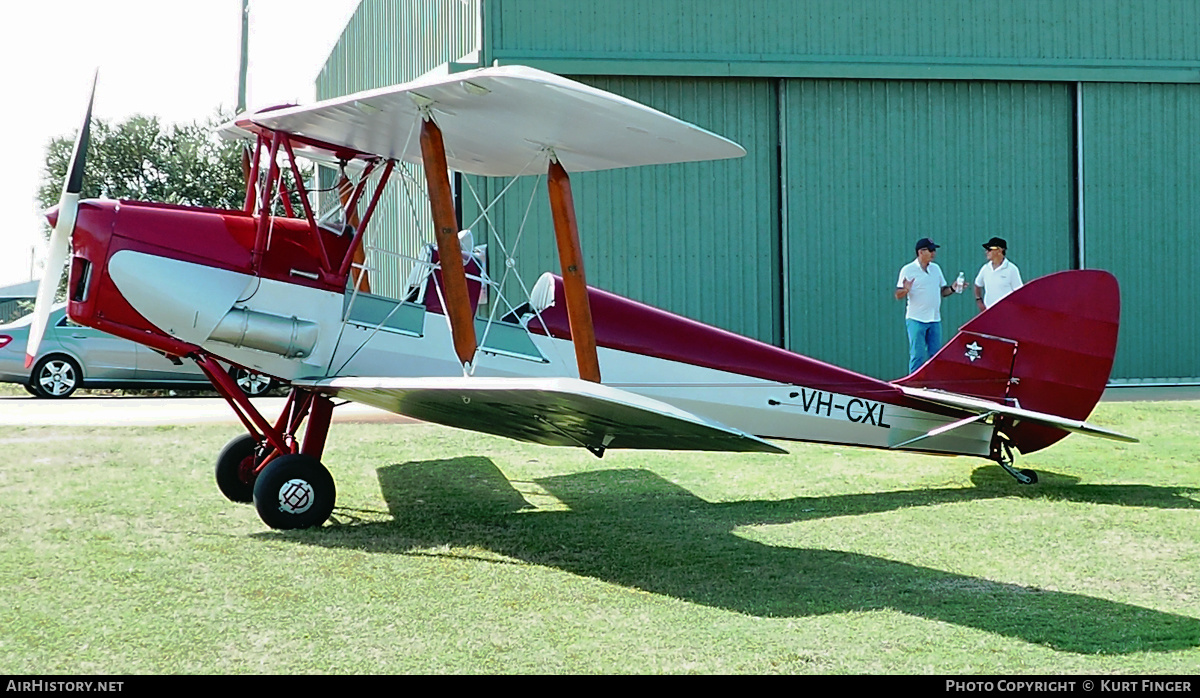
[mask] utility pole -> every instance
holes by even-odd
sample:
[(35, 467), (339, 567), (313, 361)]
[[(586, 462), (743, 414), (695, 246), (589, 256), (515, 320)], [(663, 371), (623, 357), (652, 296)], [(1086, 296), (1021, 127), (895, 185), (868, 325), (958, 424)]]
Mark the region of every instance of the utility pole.
[[(240, 115), (245, 112), (247, 107), (246, 103), (248, 60), (249, 1), (250, 0), (242, 0), (241, 27), (241, 45), (239, 67), (238, 92), (237, 105), (234, 115)], [(250, 146), (248, 142), (243, 147), (241, 164), (242, 168), (243, 180), (247, 185), (247, 191), (250, 191), (250, 179), (251, 169)]]
[(249, 17), (249, 0), (242, 0), (241, 27), (241, 47), (239, 69), (238, 94), (236, 114), (240, 114), (246, 110), (247, 75), (248, 67), (248, 39)]

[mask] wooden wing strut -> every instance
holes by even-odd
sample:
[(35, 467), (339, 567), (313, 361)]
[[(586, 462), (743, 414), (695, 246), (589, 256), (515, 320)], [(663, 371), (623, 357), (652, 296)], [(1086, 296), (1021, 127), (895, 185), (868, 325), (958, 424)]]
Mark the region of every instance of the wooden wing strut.
[(548, 177), (549, 195), (561, 268), (569, 324), (577, 361), (580, 379), (596, 383), (601, 382), (594, 328), (590, 308), (582, 255), (569, 178), (566, 171), (557, 160), (552, 159), (549, 166)]
[(420, 141), (436, 240), (442, 272), (445, 311), (450, 322), (456, 355), (464, 366), (471, 364), (476, 348), (476, 339), (473, 315), (458, 236), (459, 229), (449, 177), (445, 149), (441, 131), (431, 118), (423, 119)]

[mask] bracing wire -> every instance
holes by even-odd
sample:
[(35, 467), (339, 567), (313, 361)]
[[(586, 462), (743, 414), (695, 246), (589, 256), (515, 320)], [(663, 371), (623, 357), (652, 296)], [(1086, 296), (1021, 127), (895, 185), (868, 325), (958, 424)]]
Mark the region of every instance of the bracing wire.
[[(518, 174), (514, 176), (488, 204), (484, 205), (470, 178), (462, 178), (481, 213), (465, 229), (470, 229), (484, 220), (490, 243), (494, 241), (504, 260), (505, 270), (499, 282), (493, 279), (481, 268), (479, 275), (468, 275), (469, 278), (477, 280), (495, 294), (497, 301), (491, 304), (483, 333), (469, 367), (463, 366), (464, 375), (473, 374), (478, 365), (479, 353), (485, 344), (498, 312), (514, 313), (517, 309), (503, 291), (511, 276), (527, 300), (531, 298), (531, 289), (516, 268), (514, 252), (522, 240), (543, 175), (539, 174), (530, 194), (522, 219), (511, 245), (506, 244), (490, 214), (495, 207), (534, 163), (544, 156), (545, 152), (539, 152), (530, 159)], [(419, 276), (421, 286), (433, 274), (434, 288), (444, 309), (446, 307), (442, 284), (433, 271), (441, 266), (424, 260), (363, 243), (370, 255), (365, 264), (354, 266), (373, 274), (378, 273), (381, 261), (379, 255), (392, 257), (426, 267), (427, 271)], [(415, 204), (417, 198), (424, 195), (424, 187), (412, 171), (402, 162), (393, 171), (394, 176), (398, 175), (409, 219), (419, 228), (423, 225)], [(405, 301), (401, 300), (339, 367), (338, 372), (344, 369), (383, 327)], [(530, 307), (546, 336), (552, 336), (540, 309), (530, 303)], [(556, 342), (550, 342), (557, 359), (564, 365), (571, 365)], [(350, 309), (360, 290), (357, 284), (343, 318), (343, 325), (350, 321)], [(402, 152), (406, 152), (417, 122), (413, 121)], [(453, 331), (448, 314), (444, 314), (449, 330)], [(405, 289), (402, 295), (406, 296), (412, 289)]]

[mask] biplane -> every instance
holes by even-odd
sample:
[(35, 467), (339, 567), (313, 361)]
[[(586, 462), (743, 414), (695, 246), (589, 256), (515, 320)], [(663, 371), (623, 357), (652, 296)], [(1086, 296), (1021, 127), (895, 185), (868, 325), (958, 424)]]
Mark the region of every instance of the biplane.
[[(320, 102), (243, 114), (223, 129), (224, 136), (248, 139), (250, 153), (244, 209), (220, 210), (135, 201), (79, 200), (89, 131), (90, 102), (59, 204), (47, 214), (53, 228), (48, 271), (68, 267), (68, 311), (72, 320), (196, 362), (247, 429), (218, 454), (215, 471), (219, 490), (234, 502), (253, 502), (266, 525), (281, 529), (320, 526), (335, 508), (336, 484), (321, 460), (336, 400), (356, 401), (426, 421), (548, 445), (583, 447), (600, 457), (609, 449), (707, 450), (783, 453), (775, 441), (808, 441), (993, 459), (1023, 484), (1035, 483), (1036, 473), (1015, 467), (1015, 454), (1037, 452), (1073, 432), (1125, 441), (1135, 439), (1086, 422), (1108, 381), (1117, 340), (1120, 304), (1117, 281), (1103, 270), (1064, 271), (1035, 280), (971, 320), (933, 358), (909, 376), (890, 382), (871, 378), (587, 285), (569, 173), (738, 157), (746, 151), (727, 139), (626, 98), (535, 69), (509, 66), (429, 75), (407, 83)], [(522, 300), (496, 312), (499, 284), (487, 274), (487, 256), (458, 221), (451, 172), (492, 177), (544, 176), (562, 270), (541, 276)], [(372, 294), (364, 239), (384, 186), (406, 162), (422, 166), (434, 241), (414, 264), (403, 294)], [(284, 409), (272, 421), (239, 391), (217, 360), (287, 381), (292, 387)], [(297, 163), (303, 156), (339, 166), (343, 191), (330, 211), (315, 210)], [(34, 356), (58, 279), (48, 272), (40, 290), (29, 352)], [(485, 293), (493, 310), (480, 311)]]

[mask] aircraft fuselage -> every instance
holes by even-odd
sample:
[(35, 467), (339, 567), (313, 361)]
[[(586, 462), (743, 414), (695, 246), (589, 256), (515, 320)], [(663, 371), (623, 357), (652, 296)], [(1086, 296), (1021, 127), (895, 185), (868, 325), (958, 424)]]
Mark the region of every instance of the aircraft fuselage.
[[(305, 241), (308, 224), (302, 219), (274, 218), (265, 254), (255, 260), (253, 247), (259, 219), (241, 212), (92, 200), (81, 207), (71, 271), (69, 313), (74, 320), (179, 356), (198, 349), (238, 365), (287, 380), (353, 376), (459, 376), (464, 372), (454, 352), (450, 328), (438, 303), (416, 304), (347, 291), (345, 279), (331, 278)], [(929, 411), (928, 406), (905, 397), (893, 385), (662, 311), (604, 291), (589, 289), (603, 384), (651, 397), (760, 437), (889, 448), (962, 417), (949, 410)], [(555, 304), (522, 323), (478, 322), (474, 376), (578, 377), (558, 279)], [(987, 455), (991, 428), (977, 423), (914, 444), (921, 451)], [(329, 233), (328, 247), (344, 253), (345, 241)]]

